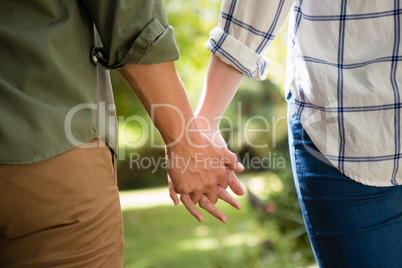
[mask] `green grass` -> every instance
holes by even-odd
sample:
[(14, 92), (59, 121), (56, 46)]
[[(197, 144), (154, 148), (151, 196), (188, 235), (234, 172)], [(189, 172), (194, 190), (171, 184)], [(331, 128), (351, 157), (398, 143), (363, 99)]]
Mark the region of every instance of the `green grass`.
[(204, 212), (205, 221), (201, 224), (187, 212), (183, 205), (176, 207), (169, 205), (138, 209), (128, 209), (123, 211), (125, 238), (124, 267), (129, 268), (173, 267), (178, 268), (213, 268), (277, 267), (309, 267), (314, 263), (310, 247), (296, 248), (295, 239), (291, 239), (279, 231), (280, 227), (274, 218), (261, 222), (256, 211), (249, 206), (246, 197), (239, 198), (243, 207), (240, 212), (222, 202), (218, 202), (218, 208), (228, 216), (228, 222), (224, 224)]

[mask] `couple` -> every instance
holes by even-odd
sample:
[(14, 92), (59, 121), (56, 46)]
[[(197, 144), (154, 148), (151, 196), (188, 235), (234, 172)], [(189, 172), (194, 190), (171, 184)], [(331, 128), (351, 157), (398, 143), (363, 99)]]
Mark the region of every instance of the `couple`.
[[(286, 87), (288, 104), (289, 144), (295, 183), (307, 231), (319, 267), (401, 267), (402, 255), (399, 246), (402, 240), (402, 177), (399, 171), (401, 110), (400, 91), (402, 84), (401, 0), (320, 0), (223, 0), (218, 27), (212, 30), (206, 47), (213, 53), (199, 105), (194, 116), (173, 63), (179, 56), (172, 29), (168, 24), (162, 0), (130, 1), (87, 0), (75, 1), (37, 0), (33, 1), (3, 0), (0, 4), (1, 21), (0, 32), (0, 87), (2, 95), (0, 102), (0, 267), (121, 267), (123, 246), (122, 226), (115, 171), (116, 155), (116, 123), (108, 69), (118, 69), (134, 90), (149, 113), (153, 105), (168, 104), (179, 109), (185, 120), (187, 135), (181, 139), (182, 124), (174, 109), (156, 108), (153, 122), (168, 145), (165, 154), (190, 159), (188, 170), (168, 168), (170, 195), (176, 205), (181, 201), (199, 221), (204, 220), (195, 203), (225, 223), (226, 217), (213, 206), (219, 198), (240, 209), (240, 204), (224, 190), (229, 186), (238, 196), (244, 193), (234, 173), (243, 169), (237, 162), (236, 156), (227, 149), (219, 132), (219, 120), (245, 76), (257, 79), (265, 79), (271, 61), (264, 56), (286, 18), (290, 14)], [(200, 168), (195, 159), (197, 154), (207, 159), (218, 159), (219, 165), (210, 165)], [(66, 115), (81, 104), (87, 109), (79, 109), (66, 125)], [(103, 114), (96, 111), (102, 101), (106, 108)], [(78, 147), (72, 140), (84, 142)]]

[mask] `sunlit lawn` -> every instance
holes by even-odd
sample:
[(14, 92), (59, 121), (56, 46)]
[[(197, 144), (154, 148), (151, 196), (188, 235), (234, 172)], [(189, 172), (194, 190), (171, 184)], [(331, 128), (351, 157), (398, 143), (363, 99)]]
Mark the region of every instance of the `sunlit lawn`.
[(203, 212), (205, 219), (204, 223), (198, 223), (185, 209), (183, 205), (176, 207), (171, 204), (167, 204), (167, 189), (159, 189), (155, 191), (143, 191), (123, 192), (124, 199), (129, 200), (130, 193), (134, 193), (136, 200), (162, 197), (161, 202), (155, 201), (151, 207), (146, 207), (146, 202), (139, 204), (135, 202), (129, 205), (123, 203), (123, 214), (125, 234), (124, 268), (159, 267), (191, 268), (226, 267), (230, 268), (243, 267), (309, 267), (313, 264), (310, 248), (291, 250), (292, 239), (280, 235), (277, 224), (273, 219), (261, 224), (257, 219), (257, 212), (250, 207), (247, 197), (238, 198), (244, 207), (239, 211), (222, 202), (218, 203), (218, 208), (228, 216), (228, 221), (224, 224)]

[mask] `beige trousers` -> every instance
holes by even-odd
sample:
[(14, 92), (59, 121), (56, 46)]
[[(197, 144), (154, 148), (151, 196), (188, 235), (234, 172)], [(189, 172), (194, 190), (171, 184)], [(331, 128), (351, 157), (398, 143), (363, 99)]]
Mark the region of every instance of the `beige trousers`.
[(123, 243), (123, 232), (121, 211), (115, 173), (115, 159), (107, 145), (102, 140), (92, 140), (97, 146), (93, 148), (77, 148), (52, 158), (33, 164), (0, 166), (0, 267), (86, 267), (103, 267), (107, 268), (122, 267)]

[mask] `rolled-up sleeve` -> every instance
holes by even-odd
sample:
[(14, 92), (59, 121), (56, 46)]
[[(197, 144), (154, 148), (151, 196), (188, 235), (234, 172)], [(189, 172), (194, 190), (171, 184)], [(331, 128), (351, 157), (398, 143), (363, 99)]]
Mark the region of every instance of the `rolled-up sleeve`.
[(206, 44), (207, 49), (218, 56), (224, 62), (231, 65), (248, 77), (260, 80), (265, 79), (268, 72), (271, 60), (264, 56), (284, 22), (290, 9), (294, 3), (294, 0), (223, 0), (222, 3), (218, 26), (211, 31), (209, 39)]
[(176, 44), (174, 36), (173, 28), (169, 25), (163, 3), (163, 0), (143, 0), (139, 1), (127, 0), (82, 0), (95, 25), (99, 34), (103, 46), (94, 48), (92, 52), (92, 57), (95, 62), (108, 69), (119, 69), (123, 67), (127, 64), (151, 64), (175, 60), (179, 59), (179, 51)]

